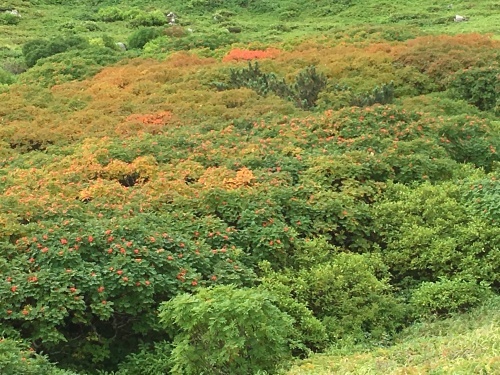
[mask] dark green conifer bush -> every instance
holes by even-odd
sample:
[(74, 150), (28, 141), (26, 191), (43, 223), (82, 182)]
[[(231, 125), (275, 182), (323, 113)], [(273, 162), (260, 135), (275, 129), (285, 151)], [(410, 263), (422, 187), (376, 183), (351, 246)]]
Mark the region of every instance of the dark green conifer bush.
[(327, 79), (325, 75), (321, 73), (317, 73), (315, 66), (309, 66), (302, 71), (297, 75), (293, 84), (287, 84), (284, 78), (280, 78), (274, 73), (265, 73), (261, 71), (258, 62), (253, 63), (249, 61), (248, 68), (236, 69), (231, 69), (228, 83), (219, 82), (213, 83), (218, 91), (246, 87), (255, 91), (260, 95), (265, 96), (272, 93), (282, 98), (293, 102), (296, 107), (306, 110), (312, 109), (316, 105), (320, 92), (327, 86)]
[(393, 82), (380, 86), (376, 86), (372, 91), (372, 92), (355, 95), (352, 99), (350, 104), (353, 106), (364, 107), (370, 106), (376, 103), (383, 104), (383, 105), (392, 103), (394, 96), (394, 83)]

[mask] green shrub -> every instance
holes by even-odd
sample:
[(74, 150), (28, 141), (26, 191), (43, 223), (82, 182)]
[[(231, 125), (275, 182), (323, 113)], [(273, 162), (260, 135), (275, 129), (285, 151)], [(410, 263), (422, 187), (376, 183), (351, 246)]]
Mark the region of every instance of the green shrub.
[(461, 115), (441, 121), (438, 131), (443, 141), (442, 146), (448, 153), (452, 159), (460, 163), (471, 163), (479, 168), (483, 168), (487, 172), (491, 170), (494, 163), (500, 161), (500, 156), (497, 150), (500, 150), (500, 136), (498, 132), (493, 129), (491, 124), (488, 120), (473, 116), (465, 115)]
[(293, 287), (290, 283), (288, 277), (279, 273), (269, 272), (269, 264), (264, 266), (268, 268), (266, 276), (262, 278), (262, 285), (259, 287), (269, 292), (276, 297), (275, 304), (282, 311), (286, 313), (294, 319), (293, 330), (291, 336), (293, 343), (292, 345), (294, 356), (302, 356), (307, 355), (314, 351), (320, 351), (325, 349), (329, 342), (326, 328), (319, 319), (314, 316), (312, 311), (308, 308), (306, 303), (298, 300), (292, 297), (294, 293)]
[(22, 52), (25, 60), (28, 67), (33, 67), (40, 59), (64, 52), (70, 49), (84, 49), (88, 47), (88, 41), (84, 38), (77, 36), (72, 36), (68, 37), (64, 37), (54, 38), (49, 40), (45, 39), (39, 39), (30, 41), (23, 45)]
[(298, 108), (307, 110), (315, 107), (319, 94), (327, 85), (327, 77), (322, 73), (316, 73), (316, 66), (308, 66), (298, 74), (293, 85), (291, 86), (291, 90), (293, 93), (293, 100)]
[(223, 5), (226, 5), (223, 0), (190, 0), (187, 5), (189, 9), (198, 10), (212, 10), (217, 8)]
[(59, 369), (54, 365), (48, 362), (47, 357), (39, 355), (20, 342), (7, 338), (0, 337), (0, 374), (5, 375), (76, 375), (75, 373)]
[(417, 186), (409, 187), (398, 184), (390, 185), (386, 191), (384, 199), (373, 205), (374, 223), (372, 230), (377, 237), (377, 242), (380, 246), (380, 253), (393, 276), (393, 283), (400, 288), (415, 288), (422, 282), (435, 282), (442, 278), (452, 279), (456, 277), (478, 282), (483, 281), (496, 287), (500, 286), (500, 259), (499, 255), (500, 229), (487, 220), (471, 211), (463, 197), (465, 187), (452, 182), (447, 182), (434, 185), (427, 183)]
[(173, 38), (166, 36), (156, 39), (145, 46), (144, 51), (150, 54), (166, 53), (166, 52), (197, 49), (207, 49), (211, 51), (227, 46), (237, 42), (238, 38), (235, 34), (227, 32), (210, 32), (199, 34), (193, 33), (183, 37), (175, 37)]
[(99, 8), (99, 9), (97, 13), (97, 19), (107, 22), (112, 22), (121, 21), (125, 19), (125, 14), (121, 7), (117, 6), (107, 6), (109, 7), (105, 7)]
[(377, 86), (373, 89), (371, 93), (365, 93), (359, 94), (353, 97), (350, 104), (353, 106), (364, 107), (370, 106), (376, 103), (383, 104), (389, 104), (393, 102), (394, 96), (394, 85), (392, 81), (391, 83), (387, 84), (383, 84), (381, 87)]
[(7, 71), (0, 67), (0, 86), (1, 84), (5, 84), (7, 85), (11, 84), (15, 81), (14, 76)]
[(180, 295), (160, 306), (160, 318), (164, 325), (174, 332), (175, 336), (172, 354), (173, 374), (197, 375), (202, 373), (209, 375), (221, 374), (236, 375), (254, 374), (260, 371), (275, 372), (283, 362), (291, 358), (289, 338), (292, 332), (292, 320), (288, 315), (277, 308), (269, 293), (253, 289), (238, 289), (233, 286), (218, 286), (213, 288), (201, 289), (194, 295), (188, 294)]
[(500, 222), (500, 180), (497, 173), (491, 176), (473, 181), (470, 183), (469, 181), (463, 182), (470, 187), (465, 189), (466, 193), (465, 195), (467, 202), (474, 210), (477, 214), (486, 217), (494, 223)]
[[(118, 227), (112, 216), (92, 219), (79, 211), (67, 214), (57, 225), (46, 216), (42, 226), (33, 227), (32, 239), (22, 238), (15, 245), (1, 242), (0, 273), (5, 276), (0, 279), (0, 298), (3, 308), (0, 318), (0, 324), (6, 329), (15, 327), (23, 338), (37, 343), (39, 350), (51, 354), (51, 359), (67, 367), (88, 371), (90, 362), (104, 370), (112, 369), (129, 354), (137, 349), (140, 342), (147, 344), (165, 339), (159, 332), (159, 323), (156, 312), (160, 303), (182, 293), (193, 292), (201, 287), (229, 283), (239, 287), (253, 285), (253, 272), (240, 261), (245, 255), (222, 246), (227, 241), (218, 236), (211, 241), (208, 233), (216, 230), (226, 232), (223, 226), (214, 228), (213, 220), (199, 221), (196, 228), (199, 233), (194, 238), (192, 218), (185, 221), (167, 214), (157, 215), (151, 213), (128, 219), (120, 217)], [(72, 220), (73, 215), (77, 215), (79, 220)], [(88, 207), (89, 202), (80, 204)], [(206, 238), (200, 244), (199, 238)], [(222, 249), (215, 252), (211, 249)]]
[(478, 67), (470, 68), (454, 74), (448, 86), (454, 97), (465, 100), (482, 110), (491, 110), (498, 106), (500, 99), (500, 68), (497, 66), (491, 66), (489, 67)]
[(142, 28), (135, 32), (129, 37), (128, 42), (128, 47), (134, 49), (141, 49), (150, 41), (156, 38), (161, 35), (161, 30), (154, 28)]
[(327, 80), (325, 75), (321, 73), (317, 74), (315, 66), (309, 66), (299, 73), (291, 85), (287, 84), (283, 78), (279, 78), (275, 73), (265, 73), (261, 71), (258, 62), (253, 63), (249, 61), (248, 68), (236, 69), (230, 69), (229, 83), (217, 82), (212, 85), (219, 91), (244, 87), (249, 88), (255, 91), (260, 95), (265, 96), (269, 94), (274, 94), (284, 99), (292, 101), (296, 107), (307, 110), (314, 107), (320, 93), (327, 85)]
[(156, 10), (151, 12), (142, 12), (133, 17), (130, 21), (130, 25), (133, 27), (138, 27), (143, 26), (147, 27), (154, 26), (160, 26), (166, 24), (167, 20), (163, 12), (159, 10)]
[(18, 16), (13, 14), (7, 13), (0, 13), (0, 25), (16, 25), (21, 21), (21, 17)]
[(164, 341), (155, 343), (153, 347), (143, 345), (139, 351), (128, 356), (124, 361), (119, 364), (119, 370), (114, 374), (119, 375), (162, 375), (169, 374), (172, 368), (171, 355), (172, 347), (171, 343)]
[(411, 310), (415, 317), (426, 318), (433, 316), (444, 316), (453, 313), (463, 312), (479, 305), (492, 296), (491, 291), (488, 286), (471, 281), (457, 280), (451, 280), (443, 278), (435, 282), (425, 282), (418, 286), (411, 294), (410, 303)]
[(334, 341), (349, 338), (362, 343), (367, 338), (379, 340), (394, 333), (404, 322), (404, 312), (403, 305), (392, 295), (391, 288), (388, 282), (388, 274), (379, 258), (365, 255), (342, 253), (332, 257), (330, 262), (320, 263), (310, 268), (305, 268), (293, 273), (288, 274), (286, 278), (281, 275), (281, 281), (292, 288), (292, 293), (299, 302), (304, 304), (325, 324), (330, 339)]
[(19, 58), (8, 58), (2, 61), (1, 66), (3, 70), (15, 75), (21, 74), (27, 70), (27, 67), (23, 58), (21, 57)]
[(117, 62), (121, 55), (116, 51), (109, 48), (96, 46), (92, 46), (82, 50), (73, 50), (62, 53), (46, 58), (35, 66), (20, 76), (19, 80), (24, 83), (38, 84), (44, 87), (48, 87), (57, 84), (74, 80), (81, 80), (94, 75), (104, 66)]

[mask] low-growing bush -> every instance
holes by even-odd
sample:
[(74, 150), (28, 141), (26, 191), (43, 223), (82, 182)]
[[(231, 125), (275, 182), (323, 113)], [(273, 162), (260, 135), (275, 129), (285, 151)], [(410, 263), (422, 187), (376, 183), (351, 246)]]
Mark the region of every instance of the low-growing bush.
[(106, 7), (100, 7), (97, 13), (97, 18), (102, 21), (108, 22), (112, 22), (121, 21), (125, 19), (125, 14), (123, 9), (117, 6), (110, 6)]
[(380, 86), (376, 86), (371, 92), (355, 95), (352, 99), (350, 104), (353, 106), (364, 107), (370, 106), (376, 103), (383, 104), (389, 104), (393, 102), (394, 96), (394, 85), (392, 81), (391, 83)]
[(84, 49), (88, 47), (88, 41), (84, 38), (77, 36), (71, 36), (69, 37), (63, 37), (53, 38), (49, 40), (47, 39), (39, 39), (30, 41), (23, 45), (22, 52), (28, 67), (33, 67), (40, 59), (64, 52), (70, 49)]
[(74, 80), (81, 80), (89, 77), (95, 74), (103, 67), (114, 63), (118, 61), (120, 57), (119, 52), (109, 48), (91, 45), (90, 47), (82, 50), (73, 50), (57, 54), (46, 58), (23, 74), (19, 78), (20, 82), (27, 83), (36, 84), (46, 87)]
[(167, 21), (165, 15), (161, 10), (157, 10), (150, 12), (141, 12), (132, 18), (129, 22), (132, 27), (146, 27), (166, 25)]
[(494, 130), (490, 121), (475, 116), (463, 115), (447, 118), (441, 121), (438, 130), (442, 140), (441, 145), (448, 153), (452, 159), (460, 163), (470, 163), (489, 172), (492, 168), (494, 163), (500, 161), (500, 156), (497, 152), (500, 148), (500, 135)]
[(128, 44), (129, 48), (136, 49), (141, 49), (150, 41), (160, 36), (162, 32), (156, 28), (142, 28), (135, 32), (130, 36), (128, 40)]
[[(308, 307), (306, 302), (299, 301), (292, 297), (294, 293), (294, 286), (290, 284), (287, 276), (282, 276), (278, 273), (266, 271), (267, 275), (262, 278), (262, 283), (261, 288), (269, 292), (276, 297), (275, 303), (278, 308), (294, 319), (293, 328), (291, 335), (293, 356), (305, 356), (313, 352), (324, 350), (329, 343), (327, 330), (324, 324), (313, 313)], [(269, 268), (268, 263), (264, 266)]]
[(0, 25), (16, 25), (21, 21), (21, 17), (20, 17), (17, 15), (9, 13), (2, 13), (0, 10)]
[(427, 183), (412, 188), (398, 184), (390, 185), (383, 200), (373, 205), (374, 222), (373, 229), (384, 263), (388, 265), (395, 285), (402, 288), (414, 288), (423, 282), (436, 282), (441, 278), (461, 278), (478, 282), (483, 281), (495, 287), (500, 286), (500, 260), (499, 256), (500, 230), (497, 225), (492, 226), (490, 221), (477, 215), (473, 215), (463, 198), (465, 186), (458, 186), (454, 183), (447, 182), (434, 185)]
[(12, 74), (5, 70), (0, 67), (0, 84), (7, 84), (5, 85), (11, 84), (15, 81), (14, 77)]
[(465, 196), (468, 205), (470, 205), (477, 214), (485, 217), (495, 223), (500, 222), (500, 180), (497, 173), (493, 173), (492, 175), (479, 179), (471, 181), (463, 181), (466, 185), (464, 190), (466, 191)]
[[(316, 264), (310, 268), (305, 268), (295, 272), (278, 276), (277, 281), (286, 285), (291, 289), (291, 293), (300, 303), (304, 303), (325, 326), (330, 340), (334, 341), (350, 337), (359, 342), (363, 342), (368, 338), (378, 340), (391, 335), (404, 323), (404, 311), (403, 304), (392, 295), (391, 287), (388, 282), (388, 273), (380, 258), (356, 254), (341, 253), (333, 256), (330, 262)], [(270, 280), (271, 287), (276, 283)]]
[(444, 278), (434, 282), (425, 282), (420, 285), (412, 292), (410, 300), (410, 306), (413, 316), (420, 318), (427, 318), (433, 316), (445, 316), (454, 313), (463, 312), (479, 305), (492, 296), (492, 293), (488, 286), (478, 283), (474, 281), (454, 280)]
[(450, 81), (449, 88), (456, 98), (463, 99), (482, 110), (492, 110), (500, 103), (500, 67), (489, 66), (480, 68), (476, 67), (461, 71), (455, 74)]
[(166, 52), (199, 49), (205, 48), (211, 51), (227, 46), (237, 42), (238, 38), (235, 34), (227, 32), (212, 32), (208, 33), (199, 34), (195, 33), (189, 34), (183, 37), (177, 37), (173, 38), (166, 36), (153, 40), (145, 46), (144, 51), (151, 54), (165, 53)]
[(311, 109), (315, 106), (320, 93), (327, 85), (327, 80), (325, 75), (321, 73), (317, 73), (315, 66), (309, 66), (299, 73), (292, 84), (287, 84), (283, 78), (279, 78), (275, 73), (265, 73), (261, 71), (258, 62), (253, 63), (249, 62), (248, 68), (236, 69), (231, 69), (228, 83), (218, 82), (213, 84), (218, 91), (222, 90), (237, 89), (242, 87), (246, 87), (255, 91), (260, 95), (265, 96), (269, 94), (274, 94), (282, 98), (293, 102), (296, 107), (307, 110)]
[(171, 370), (173, 365), (171, 360), (172, 344), (166, 341), (155, 342), (154, 345), (142, 345), (138, 351), (128, 356), (124, 361), (119, 364), (119, 371), (115, 372), (115, 375), (163, 375), (171, 373)]

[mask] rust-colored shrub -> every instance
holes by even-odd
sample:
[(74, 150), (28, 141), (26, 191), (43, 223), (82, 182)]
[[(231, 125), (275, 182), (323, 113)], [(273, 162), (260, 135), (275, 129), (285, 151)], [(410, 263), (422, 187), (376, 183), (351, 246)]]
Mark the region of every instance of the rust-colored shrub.
[(245, 49), (235, 48), (230, 51), (223, 59), (224, 62), (235, 61), (245, 61), (257, 59), (275, 58), (280, 54), (280, 50), (273, 48), (268, 48), (265, 50), (249, 50)]

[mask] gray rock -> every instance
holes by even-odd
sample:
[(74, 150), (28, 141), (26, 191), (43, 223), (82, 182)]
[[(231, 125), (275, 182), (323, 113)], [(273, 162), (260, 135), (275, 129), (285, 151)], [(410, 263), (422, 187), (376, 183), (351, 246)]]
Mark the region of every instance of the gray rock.
[(21, 16), (18, 10), (14, 9), (10, 10), (5, 10), (6, 15), (7, 14), (10, 14), (18, 17), (22, 17)]
[(127, 49), (126, 45), (125, 44), (121, 42), (117, 42), (116, 45), (121, 51), (126, 51)]
[(176, 23), (177, 18), (178, 18), (176, 14), (172, 12), (167, 13), (165, 16), (167, 20), (168, 24), (173, 25), (177, 24)]

